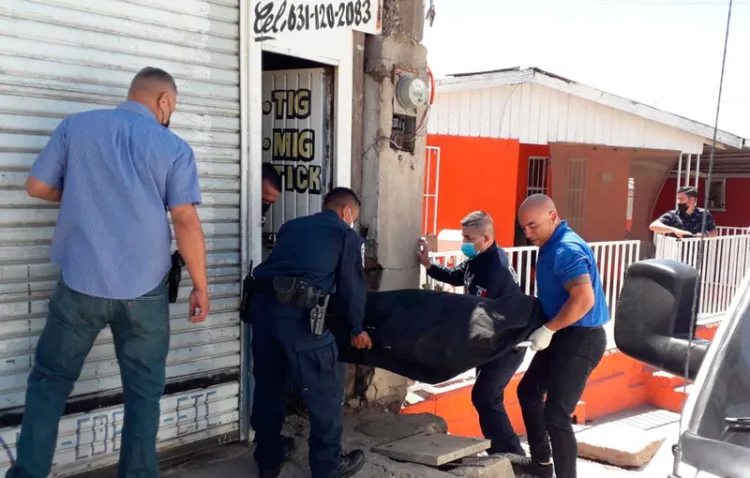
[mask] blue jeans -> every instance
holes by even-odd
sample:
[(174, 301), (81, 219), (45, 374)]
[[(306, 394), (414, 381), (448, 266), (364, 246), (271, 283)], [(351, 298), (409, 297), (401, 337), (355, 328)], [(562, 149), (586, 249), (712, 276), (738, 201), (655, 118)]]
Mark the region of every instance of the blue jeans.
[(124, 391), (124, 417), (118, 474), (119, 478), (150, 478), (159, 476), (156, 440), (160, 416), (160, 398), (164, 390), (166, 360), (169, 349), (169, 304), (166, 284), (161, 284), (142, 297), (132, 300), (112, 300), (93, 297), (75, 292), (60, 281), (50, 301), (47, 321), (36, 348), (34, 365), (29, 377), (21, 432), (17, 446), (17, 461), (6, 474), (6, 478), (46, 478), (50, 473), (58, 435), (58, 425), (65, 408), (67, 398), (80, 374), (86, 357), (100, 331), (107, 326), (111, 328)]

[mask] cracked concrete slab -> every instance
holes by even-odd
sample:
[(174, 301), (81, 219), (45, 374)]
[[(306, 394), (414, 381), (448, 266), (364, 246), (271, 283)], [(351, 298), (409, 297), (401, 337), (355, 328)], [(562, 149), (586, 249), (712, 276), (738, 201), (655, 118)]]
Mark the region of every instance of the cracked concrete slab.
[(438, 433), (421, 433), (413, 436), (383, 444), (374, 448), (373, 451), (395, 460), (422, 464), (432, 466), (439, 466), (470, 456), (475, 456), (490, 448), (490, 440), (463, 437)]
[(671, 425), (678, 423), (679, 415), (668, 411), (644, 407), (640, 409), (631, 410), (604, 419), (592, 426), (586, 426), (580, 431), (576, 433), (579, 447), (579, 456), (589, 459), (611, 464), (626, 468), (639, 468), (648, 464), (654, 457), (666, 438), (670, 436)]
[(461, 461), (462, 465), (451, 470), (450, 473), (461, 478), (516, 478), (510, 462), (507, 458), (497, 457), (483, 457), (481, 458), (466, 458)]
[(658, 437), (632, 426), (616, 424), (608, 424), (597, 427), (593, 427), (577, 434), (579, 456), (598, 461), (610, 463), (621, 467), (634, 468), (640, 467), (650, 462), (664, 441), (664, 437)]
[[(343, 444), (344, 450), (362, 449), (366, 453), (367, 459), (366, 465), (356, 476), (360, 478), (456, 478), (454, 474), (418, 464), (399, 463), (369, 450), (379, 445), (421, 433), (445, 433), (447, 429), (445, 421), (439, 417), (428, 414), (400, 415), (374, 410), (360, 410), (355, 413), (348, 412), (344, 422), (344, 433)], [(252, 455), (252, 448), (242, 444), (234, 444), (210, 450), (192, 455), (188, 461), (163, 471), (162, 476), (166, 478), (204, 478), (208, 476), (220, 476), (224, 478), (258, 478), (258, 471)], [(297, 449), (292, 458), (283, 467), (280, 478), (310, 478), (307, 441), (309, 434), (309, 427), (306, 419), (298, 417), (290, 417), (284, 427), (284, 434), (294, 437), (297, 442)]]

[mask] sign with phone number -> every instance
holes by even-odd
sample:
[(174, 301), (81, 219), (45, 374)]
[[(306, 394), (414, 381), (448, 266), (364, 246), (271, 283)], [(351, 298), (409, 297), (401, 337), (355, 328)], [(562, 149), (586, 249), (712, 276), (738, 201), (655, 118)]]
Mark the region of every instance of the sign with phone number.
[(347, 28), (371, 34), (379, 34), (381, 30), (382, 0), (338, 0), (326, 2), (308, 0), (286, 1), (258, 0), (254, 2), (252, 24), (253, 37), (274, 37), (286, 33), (337, 29)]

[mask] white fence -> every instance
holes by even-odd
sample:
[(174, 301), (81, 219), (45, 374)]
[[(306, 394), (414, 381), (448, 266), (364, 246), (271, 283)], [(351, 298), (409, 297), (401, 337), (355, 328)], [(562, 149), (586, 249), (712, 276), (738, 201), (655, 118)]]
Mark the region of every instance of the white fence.
[[(722, 314), (726, 311), (746, 274), (750, 271), (750, 234), (738, 232), (709, 238), (689, 238), (679, 239), (660, 235), (656, 235), (656, 257), (674, 260), (687, 264), (699, 270), (701, 274), (701, 281), (699, 303), (699, 318), (706, 318)], [(699, 264), (699, 254), (702, 240), (704, 245), (703, 259)], [(723, 228), (727, 229), (740, 229), (738, 228)]]
[(741, 235), (750, 234), (750, 226), (746, 227), (737, 227), (717, 226), (716, 229), (719, 237), (734, 235)]
[[(609, 309), (612, 317), (614, 318), (617, 302), (627, 268), (633, 263), (639, 260), (640, 254), (640, 241), (613, 241), (589, 243), (596, 258)], [(505, 249), (510, 262), (517, 274), (522, 290), (529, 295), (536, 295), (536, 283), (535, 272), (538, 248), (533, 246), (509, 248)], [(460, 251), (445, 251), (430, 253), (431, 260), (435, 263), (448, 266), (456, 266), (466, 259)], [(438, 282), (426, 275), (426, 270), (422, 268), (420, 284), (428, 288), (463, 293), (463, 287), (454, 287)]]

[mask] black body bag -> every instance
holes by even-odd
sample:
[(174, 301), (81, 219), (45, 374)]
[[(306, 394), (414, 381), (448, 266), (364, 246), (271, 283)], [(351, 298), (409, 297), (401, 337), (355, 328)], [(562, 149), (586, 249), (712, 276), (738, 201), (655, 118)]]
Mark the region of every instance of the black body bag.
[(496, 300), (467, 295), (416, 289), (368, 293), (364, 324), (365, 330), (370, 334), (374, 345), (372, 349), (360, 351), (351, 347), (348, 325), (339, 305), (333, 300), (326, 323), (336, 338), (339, 351), (339, 361), (377, 367), (422, 382), (432, 384), (440, 383), (511, 352), (545, 321), (540, 301), (521, 292)]

